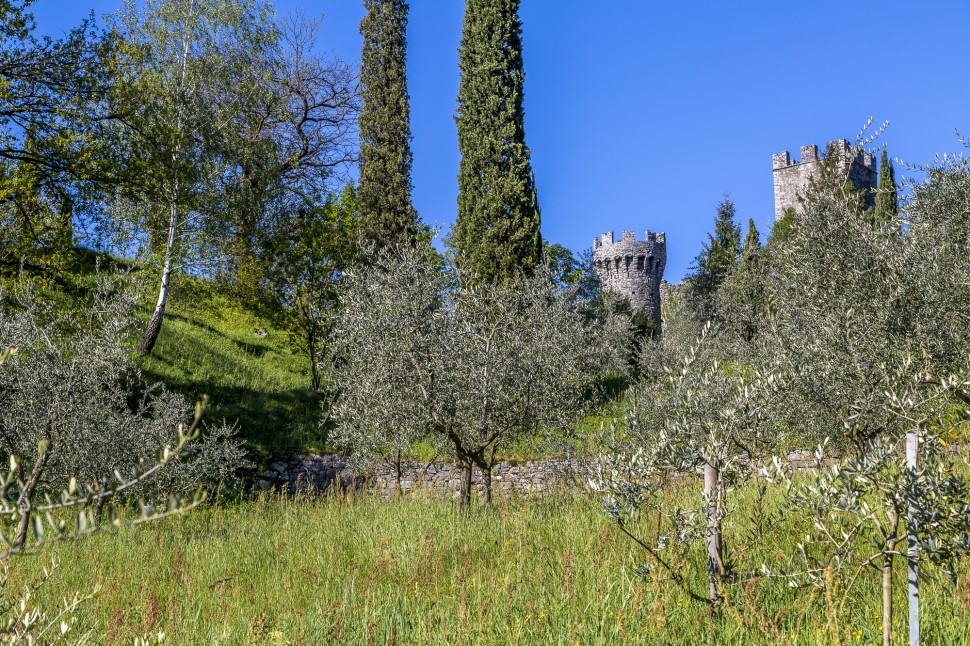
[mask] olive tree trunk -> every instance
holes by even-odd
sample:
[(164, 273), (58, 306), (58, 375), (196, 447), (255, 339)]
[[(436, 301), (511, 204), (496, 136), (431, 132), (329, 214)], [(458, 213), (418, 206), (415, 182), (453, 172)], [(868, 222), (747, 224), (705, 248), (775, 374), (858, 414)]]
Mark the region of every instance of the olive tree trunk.
[(892, 646), (893, 641), (892, 630), (893, 607), (892, 594), (892, 578), (893, 556), (890, 554), (885, 554), (882, 567), (882, 582), (883, 604), (882, 616), (883, 626), (883, 642), (884, 646)]
[(712, 613), (717, 612), (720, 599), (720, 588), (725, 572), (723, 557), (722, 529), (721, 520), (721, 497), (720, 464), (719, 460), (712, 458), (705, 460), (704, 471), (704, 496), (706, 503), (706, 516), (707, 526), (706, 533), (707, 559)]
[(460, 508), (463, 513), (470, 509), (471, 501), (472, 473), (473, 461), (468, 457), (460, 457), (461, 474), (460, 487)]
[(402, 455), (400, 450), (397, 450), (395, 457), (394, 465), (395, 473), (395, 497), (401, 497), (403, 491), (402, 484), (403, 474)]
[(484, 466), (481, 469), (484, 488), (484, 497), (486, 505), (491, 505), (493, 501), (492, 484), (491, 471), (492, 473), (492, 466), (490, 462), (486, 462)]

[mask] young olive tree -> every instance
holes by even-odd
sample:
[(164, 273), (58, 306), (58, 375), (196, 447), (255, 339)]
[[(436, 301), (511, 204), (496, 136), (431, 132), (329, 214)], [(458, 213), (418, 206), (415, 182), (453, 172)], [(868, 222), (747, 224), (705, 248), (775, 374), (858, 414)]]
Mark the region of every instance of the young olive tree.
[(486, 502), (491, 500), (491, 471), (499, 450), (520, 438), (568, 428), (578, 415), (596, 401), (597, 379), (618, 361), (622, 342), (604, 339), (604, 329), (617, 330), (582, 315), (575, 303), (541, 270), (509, 282), (486, 284), (471, 280), (450, 265), (441, 269), (426, 250), (403, 249), (381, 253), (373, 265), (360, 268), (346, 277), (341, 311), (336, 327), (336, 383), (340, 393), (335, 408), (339, 437), (353, 449), (399, 458), (416, 438), (423, 437), (448, 450), (461, 467), (461, 505), (467, 509), (471, 498), (472, 471), (476, 466), (483, 474)]
[[(965, 199), (970, 185), (965, 165), (951, 164), (930, 171), (925, 182), (911, 186), (913, 198), (896, 221), (869, 217), (846, 178), (847, 170), (832, 163), (821, 173), (793, 218), (793, 225), (782, 243), (773, 249), (767, 283), (775, 315), (765, 335), (778, 359), (789, 367), (790, 387), (779, 413), (793, 427), (805, 429), (807, 438), (827, 438), (816, 459), (836, 460), (834, 468), (819, 471), (813, 484), (795, 489), (794, 498), (815, 512), (817, 534), (810, 542), (827, 548), (811, 557), (840, 574), (852, 567), (851, 582), (870, 566), (881, 572), (883, 591), (883, 643), (892, 643), (892, 573), (895, 558), (903, 554), (905, 518), (908, 512), (913, 526), (907, 528), (916, 543), (938, 545), (927, 552), (941, 562), (958, 553), (961, 543), (952, 539), (963, 530), (953, 523), (922, 522), (928, 517), (949, 518), (965, 501), (966, 484), (955, 473), (951, 458), (936, 449), (934, 437), (947, 428), (944, 413), (960, 401), (966, 407), (966, 389), (960, 385), (970, 340), (966, 324), (968, 262), (964, 248), (970, 229)], [(907, 434), (922, 444), (922, 452), (907, 462), (901, 449)], [(861, 556), (857, 550), (863, 536), (874, 550)]]
[[(681, 359), (665, 367), (663, 376), (643, 381), (630, 392), (625, 413), (616, 421), (615, 440), (603, 453), (592, 486), (605, 495), (604, 507), (611, 519), (651, 557), (643, 572), (659, 567), (692, 598), (708, 605), (714, 614), (719, 610), (724, 586), (733, 577), (724, 539), (724, 522), (730, 511), (728, 493), (751, 477), (753, 461), (763, 458), (779, 439), (779, 431), (768, 416), (772, 402), (780, 395), (779, 380), (771, 370), (758, 370), (737, 361), (723, 361), (718, 357), (719, 341), (708, 324), (695, 344), (688, 348)], [(669, 510), (659, 497), (673, 473), (703, 475), (703, 495), (697, 508)], [(707, 593), (697, 592), (674, 566), (698, 540), (704, 543), (709, 584)], [(649, 510), (656, 513), (656, 525), (653, 537), (642, 534), (639, 521)]]
[(448, 277), (416, 251), (394, 254), (389, 249), (378, 256), (379, 264), (362, 266), (345, 274), (340, 295), (342, 305), (333, 319), (332, 342), (330, 349), (332, 385), (337, 395), (330, 412), (335, 425), (329, 441), (351, 453), (351, 461), (358, 469), (389, 465), (396, 474), (396, 487), (400, 490), (404, 463), (418, 441), (427, 438), (435, 440), (428, 418), (428, 406), (417, 391), (421, 385), (420, 376), (438, 355), (445, 317), (442, 301)]
[[(188, 419), (192, 409), (182, 397), (157, 386), (146, 386), (129, 355), (134, 335), (135, 294), (126, 278), (101, 275), (90, 304), (73, 316), (59, 314), (27, 286), (0, 295), (0, 347), (17, 348), (17, 353), (7, 359), (0, 374), (0, 454), (26, 456), (34, 454), (41, 443), (45, 443), (44, 478), (36, 484), (43, 491), (60, 489), (73, 477), (84, 483), (99, 482), (105, 486), (155, 460), (158, 450), (170, 442), (172, 430)], [(232, 429), (224, 425), (207, 429), (202, 438), (149, 481), (139, 485), (143, 495), (174, 491), (185, 493), (214, 480), (234, 480), (236, 469), (244, 464), (242, 447), (232, 436)]]
[[(855, 449), (829, 465), (824, 444), (815, 451), (816, 464), (806, 478), (796, 478), (776, 459), (768, 476), (785, 485), (792, 507), (810, 511), (816, 533), (798, 545), (795, 574), (789, 573), (793, 585), (810, 584), (823, 588), (830, 583), (828, 573), (835, 572), (845, 579), (841, 592), (847, 596), (863, 572), (871, 568), (881, 573), (883, 644), (893, 644), (893, 568), (897, 558), (908, 558), (911, 601), (918, 601), (919, 561), (930, 562), (955, 581), (960, 559), (970, 553), (970, 480), (955, 466), (945, 447), (957, 424), (965, 423), (970, 413), (952, 404), (970, 397), (970, 371), (928, 383), (910, 359), (897, 366), (882, 368), (871, 386), (870, 396), (854, 404), (847, 425), (878, 425), (881, 431), (870, 435)], [(911, 605), (910, 622), (911, 643), (919, 641), (918, 605)], [(907, 444), (908, 453), (902, 454), (899, 447)]]
[[(163, 506), (142, 502), (135, 512), (117, 513), (130, 506), (131, 495), (182, 457), (199, 433), (199, 424), (205, 405), (204, 400), (196, 406), (195, 416), (189, 425), (177, 424), (177, 437), (172, 437), (173, 428), (168, 429), (168, 440), (175, 439), (175, 444), (165, 444), (151, 460), (143, 460), (133, 469), (115, 470), (113, 478), (84, 480), (64, 475), (61, 442), (67, 431), (64, 418), (49, 418), (33, 451), (22, 453), (24, 460), (4, 446), (3, 455), (9, 466), (0, 473), (0, 577), (0, 642), (5, 644), (70, 643), (88, 643), (91, 636), (72, 633), (77, 608), (88, 598), (77, 593), (54, 611), (37, 604), (32, 597), (54, 574), (57, 564), (44, 568), (43, 575), (18, 594), (9, 592), (7, 585), (7, 562), (11, 557), (35, 550), (53, 541), (69, 539), (116, 527), (136, 525), (186, 512), (203, 502), (204, 496), (199, 490), (190, 499), (172, 495)], [(19, 378), (8, 379), (9, 373), (22, 369), (21, 358), (35, 351), (31, 346), (0, 346), (0, 387), (4, 408), (21, 393), (10, 391)], [(153, 638), (142, 638), (135, 642), (143, 644), (162, 639), (160, 635)], [(18, 340), (17, 335), (4, 335), (3, 343)], [(140, 419), (147, 424), (155, 422), (150, 413)], [(0, 328), (7, 330), (9, 321), (0, 319)], [(110, 433), (111, 427), (101, 427), (101, 433)], [(4, 433), (11, 430), (4, 424)]]

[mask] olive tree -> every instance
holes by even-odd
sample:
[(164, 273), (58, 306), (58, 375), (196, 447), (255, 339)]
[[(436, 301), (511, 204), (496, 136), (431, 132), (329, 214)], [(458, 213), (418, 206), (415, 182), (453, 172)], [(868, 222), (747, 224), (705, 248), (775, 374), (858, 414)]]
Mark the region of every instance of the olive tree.
[[(810, 513), (816, 533), (797, 546), (794, 570), (784, 573), (796, 585), (828, 586), (832, 571), (843, 578), (842, 595), (849, 595), (860, 576), (871, 568), (881, 574), (883, 644), (893, 644), (893, 571), (895, 559), (909, 559), (910, 599), (918, 601), (918, 562), (927, 561), (955, 580), (961, 558), (970, 553), (970, 479), (963, 475), (945, 448), (957, 425), (966, 421), (970, 414), (952, 408), (954, 397), (965, 398), (970, 394), (970, 371), (928, 383), (909, 359), (896, 366), (883, 366), (874, 379), (869, 396), (855, 403), (846, 424), (881, 427), (855, 448), (829, 463), (825, 444), (815, 451), (815, 466), (806, 477), (797, 478), (776, 459), (768, 476), (785, 486), (791, 506)], [(910, 633), (918, 644), (918, 606), (911, 606)], [(905, 454), (899, 449), (908, 442), (912, 448)]]
[[(644, 380), (629, 392), (625, 409), (615, 422), (614, 439), (602, 454), (591, 486), (604, 494), (605, 510), (621, 531), (637, 543), (648, 558), (642, 573), (657, 569), (684, 589), (690, 597), (709, 606), (713, 614), (720, 608), (724, 585), (733, 577), (725, 543), (723, 523), (730, 512), (728, 493), (749, 479), (756, 459), (762, 459), (780, 439), (780, 430), (772, 423), (770, 408), (780, 393), (780, 381), (771, 366), (756, 367), (722, 357), (721, 337), (713, 334), (708, 323), (697, 341), (685, 350), (683, 356), (672, 361), (663, 356), (673, 348), (657, 348), (657, 362), (668, 361), (655, 376)], [(696, 508), (666, 509), (660, 496), (672, 473), (701, 476), (704, 490)], [(705, 545), (708, 592), (697, 592), (674, 566), (672, 554), (684, 555), (698, 540)], [(651, 537), (642, 532), (640, 520), (648, 510), (655, 512), (656, 523)]]
[(448, 278), (418, 253), (393, 254), (384, 251), (379, 257), (381, 265), (361, 267), (344, 275), (340, 297), (342, 305), (334, 321), (330, 351), (332, 381), (338, 395), (331, 405), (330, 418), (337, 423), (329, 441), (351, 453), (351, 461), (357, 468), (392, 467), (399, 491), (405, 462), (417, 442), (431, 436), (426, 404), (416, 391), (418, 372), (436, 356), (444, 315), (440, 300)]
[[(71, 477), (57, 496), (43, 492), (42, 484), (52, 454), (50, 441), (41, 440), (31, 460), (22, 461), (13, 455), (8, 455), (9, 465), (0, 475), (0, 596), (0, 642), (7, 644), (69, 643), (76, 644), (90, 643), (90, 635), (72, 633), (78, 608), (94, 595), (76, 593), (53, 610), (38, 604), (33, 597), (54, 575), (58, 566), (56, 560), (44, 568), (42, 575), (19, 593), (11, 593), (7, 586), (7, 562), (12, 557), (36, 550), (53, 541), (72, 539), (117, 527), (138, 525), (185, 513), (202, 503), (204, 496), (200, 491), (188, 499), (173, 495), (164, 506), (141, 503), (134, 512), (117, 513), (128, 506), (127, 494), (155, 476), (179, 457), (197, 435), (204, 404), (200, 401), (192, 425), (178, 427), (174, 445), (164, 446), (154, 462), (147, 463), (123, 476), (119, 473), (114, 482), (82, 484)], [(164, 635), (136, 638), (136, 644), (162, 642)], [(0, 364), (15, 353), (0, 354)]]
[[(794, 218), (793, 230), (774, 255), (768, 285), (776, 315), (769, 333), (771, 348), (788, 367), (791, 385), (782, 415), (792, 424), (828, 440), (817, 456), (837, 463), (804, 488), (793, 488), (793, 500), (815, 513), (817, 531), (803, 551), (820, 550), (813, 558), (853, 581), (870, 566), (881, 573), (883, 598), (883, 642), (892, 643), (892, 573), (896, 558), (906, 555), (914, 568), (922, 551), (926, 559), (943, 563), (965, 549), (959, 523), (939, 520), (959, 517), (970, 484), (953, 469), (952, 458), (936, 449), (950, 425), (948, 416), (966, 406), (965, 365), (970, 339), (967, 332), (968, 268), (965, 245), (970, 229), (966, 201), (970, 180), (965, 163), (928, 169), (926, 181), (910, 185), (912, 196), (895, 222), (872, 218), (863, 212), (861, 200), (848, 186), (844, 169), (832, 168), (820, 175)], [(921, 444), (923, 449), (908, 460), (902, 448), (909, 435), (910, 445)], [(859, 544), (863, 536), (873, 551), (860, 555)], [(900, 547), (908, 541), (913, 542), (906, 554)], [(919, 617), (913, 612), (911, 629)]]
[(449, 452), (461, 467), (461, 502), (464, 509), (470, 504), (473, 467), (482, 470), (486, 501), (491, 501), (491, 471), (499, 451), (520, 438), (568, 428), (580, 413), (597, 401), (596, 389), (599, 378), (618, 361), (623, 342), (604, 338), (604, 330), (618, 331), (616, 326), (605, 326), (601, 320), (584, 316), (578, 305), (541, 270), (511, 281), (483, 284), (451, 266), (441, 267), (426, 250), (401, 249), (379, 254), (377, 262), (349, 273), (345, 280), (340, 314), (335, 329), (335, 381), (340, 393), (334, 408), (341, 443), (365, 455), (389, 456), (397, 463), (417, 438), (426, 438)]
[[(7, 465), (0, 473), (0, 640), (3, 644), (70, 643), (88, 643), (91, 635), (72, 632), (77, 608), (90, 597), (77, 593), (54, 610), (37, 604), (34, 595), (53, 576), (57, 566), (56, 561), (44, 568), (42, 576), (19, 593), (12, 593), (7, 586), (7, 563), (10, 558), (35, 550), (53, 541), (70, 539), (121, 526), (132, 526), (186, 512), (201, 503), (205, 497), (200, 490), (187, 499), (174, 494), (166, 500), (141, 503), (131, 510), (132, 494), (182, 459), (199, 433), (199, 425), (205, 404), (203, 400), (196, 407), (194, 417), (167, 429), (165, 445), (157, 445), (154, 455), (124, 469), (117, 469), (107, 478), (84, 478), (68, 475), (64, 466), (70, 463), (68, 452), (79, 447), (62, 442), (74, 429), (69, 419), (55, 415), (47, 417), (34, 447), (29, 447), (30, 438), (19, 438), (18, 447), (25, 450), (19, 454), (11, 452), (9, 417), (5, 417), (2, 427), (7, 438), (2, 453)], [(52, 367), (32, 362), (31, 355), (36, 352), (37, 340), (10, 334), (10, 318), (0, 316), (0, 329), (5, 333), (0, 341), (0, 394), (4, 413), (11, 404), (19, 403), (24, 390), (14, 390), (24, 379), (24, 365), (36, 370)], [(132, 415), (128, 422), (153, 426), (160, 421), (152, 411), (142, 411), (141, 417)], [(88, 385), (71, 378), (67, 384), (88, 395), (104, 383)], [(56, 338), (49, 327), (39, 326), (33, 329), (45, 334), (39, 343), (53, 344)], [(42, 402), (28, 396), (25, 402), (32, 406), (57, 405), (49, 401)], [(141, 644), (162, 640), (162, 635), (135, 640)], [(107, 424), (97, 429), (109, 438), (114, 429)], [(106, 422), (119, 421), (119, 416), (110, 414), (98, 418)], [(95, 408), (74, 410), (80, 414), (95, 414)], [(24, 345), (7, 345), (12, 341), (27, 341)], [(104, 405), (104, 400), (93, 400), (90, 405)], [(82, 363), (85, 357), (73, 357)], [(63, 378), (65, 371), (55, 371)]]
[[(17, 348), (17, 353), (8, 358), (0, 375), (0, 454), (31, 456), (40, 443), (46, 443), (44, 478), (37, 485), (44, 490), (60, 490), (72, 476), (82, 482), (108, 483), (155, 459), (157, 452), (170, 441), (172, 430), (191, 418), (191, 408), (182, 397), (159, 386), (147, 384), (129, 356), (135, 336), (135, 291), (127, 277), (100, 275), (90, 303), (69, 314), (60, 313), (26, 284), (0, 295), (0, 347)], [(175, 490), (186, 493), (212, 481), (234, 481), (236, 469), (245, 464), (243, 451), (231, 427), (223, 424), (205, 429), (204, 436), (148, 482), (138, 484), (142, 494), (148, 495)]]
[[(756, 335), (738, 334), (736, 330), (684, 352), (685, 359), (631, 397), (630, 411), (618, 425), (622, 441), (606, 450), (597, 486), (607, 491), (607, 509), (651, 556), (654, 566), (670, 569), (669, 550), (706, 536), (711, 589), (707, 596), (690, 589), (694, 598), (717, 606), (715, 579), (722, 573), (716, 542), (718, 511), (707, 492), (705, 508), (671, 514), (654, 501), (668, 471), (703, 466), (706, 475), (717, 470), (719, 456), (732, 455), (741, 470), (782, 437), (806, 447), (818, 443), (816, 472), (799, 479), (778, 460), (769, 476), (790, 488), (789, 508), (811, 514), (816, 524), (788, 569), (766, 572), (799, 583), (827, 584), (826, 571), (852, 583), (866, 571), (879, 571), (883, 584), (883, 642), (892, 643), (892, 576), (895, 559), (905, 556), (914, 570), (922, 560), (948, 567), (967, 550), (968, 482), (941, 446), (970, 401), (966, 383), (966, 359), (970, 342), (967, 323), (970, 266), (965, 251), (970, 235), (970, 174), (965, 163), (949, 161), (927, 170), (926, 181), (910, 185), (911, 195), (897, 221), (873, 220), (847, 178), (848, 169), (832, 163), (823, 167), (788, 224), (783, 238), (770, 241), (754, 279), (764, 301)], [(650, 540), (634, 534), (632, 518), (653, 507), (668, 524)], [(907, 456), (903, 449), (905, 440), (923, 447)], [(738, 295), (728, 291), (718, 294), (719, 306)], [(682, 328), (674, 324), (665, 341), (668, 346)], [(722, 438), (729, 453), (724, 454), (710, 438)], [(667, 574), (689, 589), (673, 570)], [(683, 460), (693, 452), (703, 460)]]

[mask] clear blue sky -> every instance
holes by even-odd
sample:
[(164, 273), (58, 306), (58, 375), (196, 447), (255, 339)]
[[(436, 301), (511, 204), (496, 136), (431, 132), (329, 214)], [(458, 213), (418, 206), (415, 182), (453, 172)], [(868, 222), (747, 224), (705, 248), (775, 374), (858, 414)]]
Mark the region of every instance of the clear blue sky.
[[(970, 2), (949, 0), (918, 4), (903, 1), (733, 2), (651, 2), (644, 0), (522, 0), (527, 142), (532, 149), (542, 215), (543, 236), (577, 251), (591, 246), (593, 237), (607, 230), (666, 231), (668, 243), (667, 280), (680, 280), (711, 228), (715, 206), (724, 192), (729, 191), (744, 222), (752, 216), (764, 235), (773, 218), (771, 155), (785, 148), (797, 156), (799, 146), (845, 137), (851, 140), (868, 117), (893, 122), (882, 139), (892, 155), (909, 162), (928, 162), (935, 153), (961, 151), (953, 129), (970, 130), (970, 85), (967, 81), (966, 28), (970, 23)], [(414, 140), (414, 204), (425, 221), (449, 227), (455, 218), (459, 154), (453, 117), (458, 84), (457, 52), (464, 4), (461, 0), (412, 0), (411, 5), (408, 66)], [(321, 45), (349, 61), (359, 61), (361, 3), (357, 0), (276, 0), (279, 13), (300, 7), (309, 15), (325, 15)], [(34, 6), (40, 32), (55, 35), (76, 24), (92, 9), (99, 16), (120, 6), (120, 0), (38, 0)]]

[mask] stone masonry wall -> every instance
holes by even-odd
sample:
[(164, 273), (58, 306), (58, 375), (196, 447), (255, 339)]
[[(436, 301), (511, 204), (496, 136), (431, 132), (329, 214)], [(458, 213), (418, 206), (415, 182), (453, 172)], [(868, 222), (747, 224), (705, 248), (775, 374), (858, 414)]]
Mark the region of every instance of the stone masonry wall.
[[(813, 144), (801, 148), (801, 161), (794, 161), (787, 150), (772, 156), (773, 169), (775, 218), (779, 220), (788, 208), (797, 208), (800, 196), (804, 195), (806, 189), (824, 157), (820, 157), (818, 146)], [(841, 139), (829, 143), (829, 148), (839, 155), (838, 168), (843, 172), (848, 168), (848, 177), (857, 189), (866, 191), (866, 206), (874, 205), (874, 193), (878, 177), (876, 160), (869, 153), (860, 153), (852, 158), (851, 148), (847, 140)]]
[(665, 234), (647, 231), (645, 240), (638, 241), (634, 232), (625, 230), (621, 240), (615, 242), (613, 232), (604, 233), (601, 239), (594, 239), (594, 264), (604, 290), (621, 294), (629, 298), (634, 310), (645, 310), (655, 325), (655, 329), (659, 330), (661, 325), (661, 299), (660, 288), (666, 261), (666, 249)]
[[(254, 474), (253, 483), (260, 489), (281, 489), (289, 492), (324, 493), (335, 487), (340, 490), (355, 489), (367, 489), (390, 495), (396, 486), (393, 471), (384, 470), (371, 474), (356, 474), (348, 465), (347, 455), (323, 455), (309, 454), (272, 463), (267, 470)], [(516, 495), (531, 496), (562, 491), (580, 492), (588, 489), (588, 480), (593, 471), (591, 465), (572, 460), (560, 459), (547, 459), (518, 463), (498, 462), (493, 469), (492, 488), (495, 495)], [(460, 487), (460, 474), (458, 466), (447, 464), (425, 464), (411, 463), (406, 466), (401, 488), (406, 492), (424, 488), (435, 494), (447, 497), (458, 497)], [(811, 451), (795, 451), (787, 456), (787, 463), (794, 469), (812, 468), (814, 463)], [(482, 496), (484, 487), (480, 473), (476, 468), (473, 472), (473, 495)], [(685, 474), (673, 474), (676, 479)]]
[[(344, 489), (354, 488), (369, 489), (390, 493), (395, 489), (395, 474), (389, 469), (370, 474), (355, 473), (349, 466), (347, 457), (343, 455), (318, 455), (313, 453), (272, 463), (268, 469), (253, 476), (255, 485), (261, 489), (284, 488), (291, 492), (300, 491), (324, 492), (335, 486)], [(551, 488), (558, 490), (581, 488), (585, 480), (577, 464), (566, 460), (551, 459), (519, 463), (499, 462), (494, 466), (492, 474), (492, 489), (495, 494), (540, 494)], [(458, 466), (447, 464), (422, 464), (410, 463), (405, 466), (401, 487), (405, 492), (423, 487), (443, 496), (457, 496), (460, 488), (460, 470)], [(484, 489), (481, 474), (476, 468), (473, 472), (473, 493), (481, 495)]]

